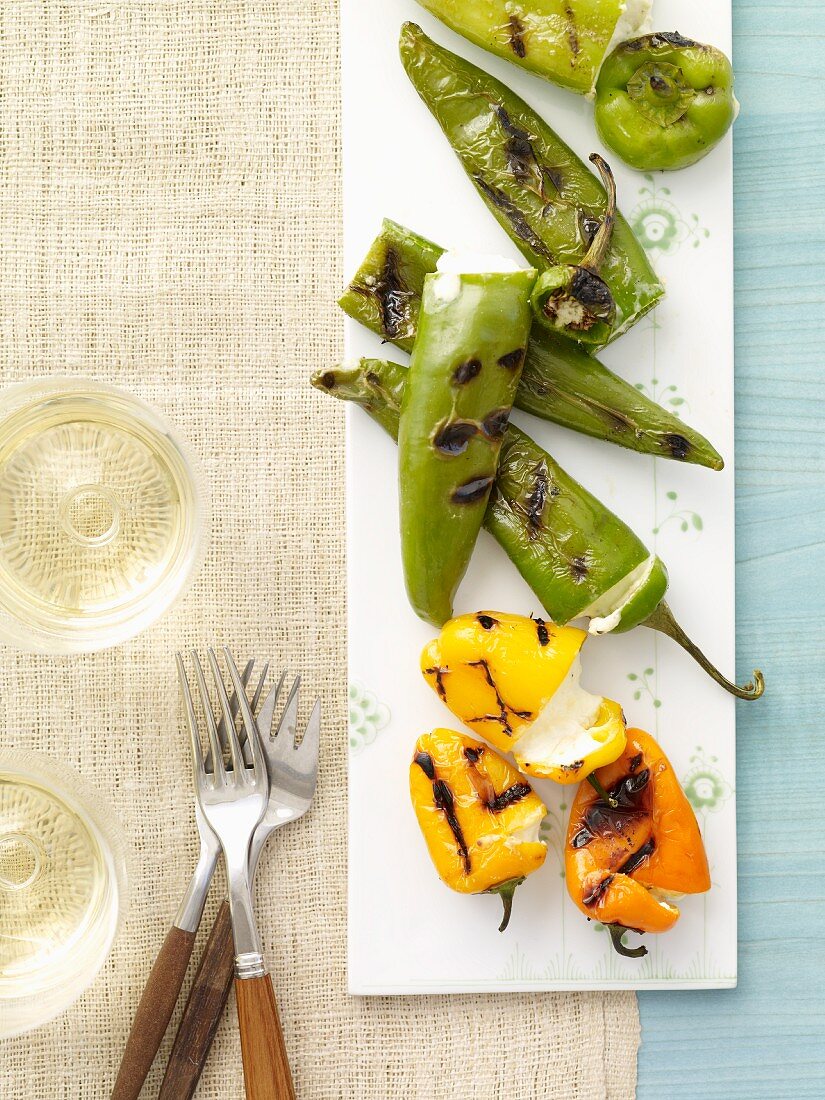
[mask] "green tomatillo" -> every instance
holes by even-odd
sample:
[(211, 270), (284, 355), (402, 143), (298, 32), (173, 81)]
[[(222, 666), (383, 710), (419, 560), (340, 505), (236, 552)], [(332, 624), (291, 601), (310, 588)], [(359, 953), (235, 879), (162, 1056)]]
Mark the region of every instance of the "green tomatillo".
[(738, 105), (733, 92), (733, 74), (729, 59), (717, 48), (690, 40), (675, 32), (659, 32), (623, 42), (606, 58), (596, 82), (595, 123), (602, 141), (631, 167), (641, 171), (681, 169), (700, 160), (724, 137), (736, 117)]

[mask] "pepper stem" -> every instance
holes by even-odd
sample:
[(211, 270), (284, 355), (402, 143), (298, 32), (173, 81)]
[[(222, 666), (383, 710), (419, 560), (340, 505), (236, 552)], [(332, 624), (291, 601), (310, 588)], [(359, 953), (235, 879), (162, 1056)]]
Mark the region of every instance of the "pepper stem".
[(508, 880), (495, 887), (490, 888), (487, 892), (500, 895), (503, 905), (503, 917), (498, 930), (502, 933), (507, 927), (511, 918), (513, 898), (516, 888), (524, 882), (526, 876), (523, 876)]
[(629, 958), (639, 958), (643, 957), (648, 953), (647, 948), (643, 945), (633, 949), (625, 946), (622, 942), (622, 937), (628, 929), (620, 924), (612, 923), (604, 926), (608, 931), (610, 935), (613, 948), (619, 955)]
[(599, 796), (606, 804), (615, 809), (618, 805), (618, 800), (610, 795), (606, 790), (601, 782), (593, 772), (587, 776), (587, 780)]
[(730, 681), (713, 665), (699, 648), (687, 635), (678, 623), (666, 602), (662, 600), (654, 610), (641, 624), (651, 629), (661, 632), (679, 644), (700, 666), (712, 679), (730, 693), (740, 699), (752, 700), (757, 699), (765, 692), (765, 680), (760, 670), (754, 670), (752, 680), (741, 687)]
[(611, 168), (603, 158), (597, 153), (592, 153), (588, 159), (597, 167), (602, 179), (607, 195), (607, 204), (604, 217), (590, 244), (588, 249), (579, 266), (586, 268), (594, 272), (598, 271), (610, 246), (616, 215), (617, 194), (615, 181)]

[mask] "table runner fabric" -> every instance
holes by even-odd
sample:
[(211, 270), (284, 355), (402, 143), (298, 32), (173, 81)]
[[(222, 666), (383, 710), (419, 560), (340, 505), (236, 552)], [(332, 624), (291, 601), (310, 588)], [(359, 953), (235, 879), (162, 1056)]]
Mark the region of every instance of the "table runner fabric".
[[(159, 625), (117, 650), (76, 658), (33, 657), (2, 650), (0, 708), (6, 740), (68, 761), (96, 785), (121, 819), (132, 848), (130, 913), (108, 964), (82, 1001), (51, 1025), (0, 1046), (0, 1093), (11, 1100), (108, 1097), (136, 1001), (191, 871), (196, 851), (188, 759), (172, 664), (176, 648), (230, 641), (238, 657), (265, 655), (304, 675), (304, 719), (314, 693), (324, 696), (325, 722), (320, 788), (312, 812), (271, 843), (260, 870), (257, 907), (300, 1098), (391, 1100), (396, 1097), (629, 1098), (634, 1094), (638, 1022), (633, 994), (515, 995), (356, 999), (346, 993), (346, 694), (342, 409), (308, 388), (307, 372), (341, 356), (341, 324), (333, 303), (341, 284), (337, 11), (331, 0), (214, 0), (4, 0), (0, 10), (0, 364), (3, 384), (46, 374), (86, 375), (122, 386), (155, 405), (175, 423), (201, 459), (213, 505), (213, 534), (206, 563), (191, 591)], [(219, 1032), (197, 1096), (230, 1100), (244, 1096), (234, 1004)], [(156, 1095), (172, 1032), (143, 1094)]]

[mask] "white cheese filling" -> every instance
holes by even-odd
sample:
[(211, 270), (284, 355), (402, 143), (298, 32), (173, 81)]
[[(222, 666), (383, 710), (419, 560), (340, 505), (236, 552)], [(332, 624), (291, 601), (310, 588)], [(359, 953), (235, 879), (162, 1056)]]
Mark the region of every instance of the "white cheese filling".
[(518, 263), (505, 257), (466, 250), (455, 249), (444, 252), (438, 260), (436, 275), (428, 281), (428, 287), (436, 305), (450, 303), (458, 297), (461, 287), (461, 276), (473, 274), (502, 273), (510, 273), (523, 270)]
[(602, 697), (590, 694), (580, 687), (581, 664), (578, 655), (564, 680), (548, 702), (515, 745), (518, 757), (526, 761), (560, 767), (571, 766), (591, 753), (600, 745), (588, 732), (595, 723), (603, 702)]
[(511, 847), (516, 847), (525, 843), (536, 843), (540, 842), (540, 828), (544, 815), (541, 807), (537, 807), (535, 811), (532, 819), (519, 829), (513, 832), (508, 838), (506, 844)]
[(646, 582), (654, 568), (655, 558), (652, 554), (622, 578), (585, 610), (582, 614), (590, 617), (588, 632), (594, 635), (602, 635), (610, 632), (620, 623), (624, 609)]

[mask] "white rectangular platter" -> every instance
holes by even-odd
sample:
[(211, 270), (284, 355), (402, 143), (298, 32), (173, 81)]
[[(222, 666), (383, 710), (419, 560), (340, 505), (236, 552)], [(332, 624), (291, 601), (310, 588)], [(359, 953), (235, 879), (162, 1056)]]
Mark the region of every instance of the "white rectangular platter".
[[(347, 482), (350, 710), (349, 848), (349, 988), (355, 994), (404, 994), (429, 992), (730, 987), (736, 983), (735, 704), (676, 645), (646, 629), (586, 643), (583, 686), (622, 702), (630, 724), (645, 728), (662, 742), (696, 809), (707, 847), (713, 886), (708, 895), (684, 898), (681, 919), (668, 935), (644, 937), (650, 952), (642, 961), (619, 958), (599, 924), (587, 922), (565, 894), (561, 850), (572, 788), (535, 784), (550, 810), (542, 831), (550, 846), (545, 866), (518, 890), (509, 930), (498, 933), (500, 901), (495, 896), (460, 897), (441, 884), (429, 860), (408, 797), (408, 766), (417, 735), (439, 725), (458, 725), (418, 673), (419, 652), (434, 633), (411, 612), (404, 593), (398, 536), (395, 444), (359, 409), (348, 411)], [(682, 172), (647, 177), (622, 166), (596, 139), (590, 104), (476, 48), (446, 29), (411, 0), (342, 0), (345, 227), (345, 271), (353, 274), (386, 215), (443, 245), (519, 256), (480, 201), (434, 120), (409, 83), (398, 59), (397, 42), (401, 22), (411, 18), (442, 43), (496, 75), (531, 103), (583, 159), (595, 149), (607, 156), (617, 175), (620, 207), (641, 237), (668, 289), (665, 302), (601, 355), (604, 362), (710, 437), (727, 461), (722, 473), (650, 458), (574, 434), (517, 411), (514, 416), (563, 466), (631, 525), (668, 564), (671, 580), (669, 603), (684, 627), (726, 673), (734, 670), (733, 276), (732, 167), (730, 137), (705, 160)], [(540, 606), (499, 547), (484, 531), (456, 602), (456, 613), (487, 609), (540, 614)], [(656, 0), (654, 29), (679, 31), (731, 53), (731, 13), (728, 1)], [(351, 321), (346, 330), (347, 356), (406, 357)]]

